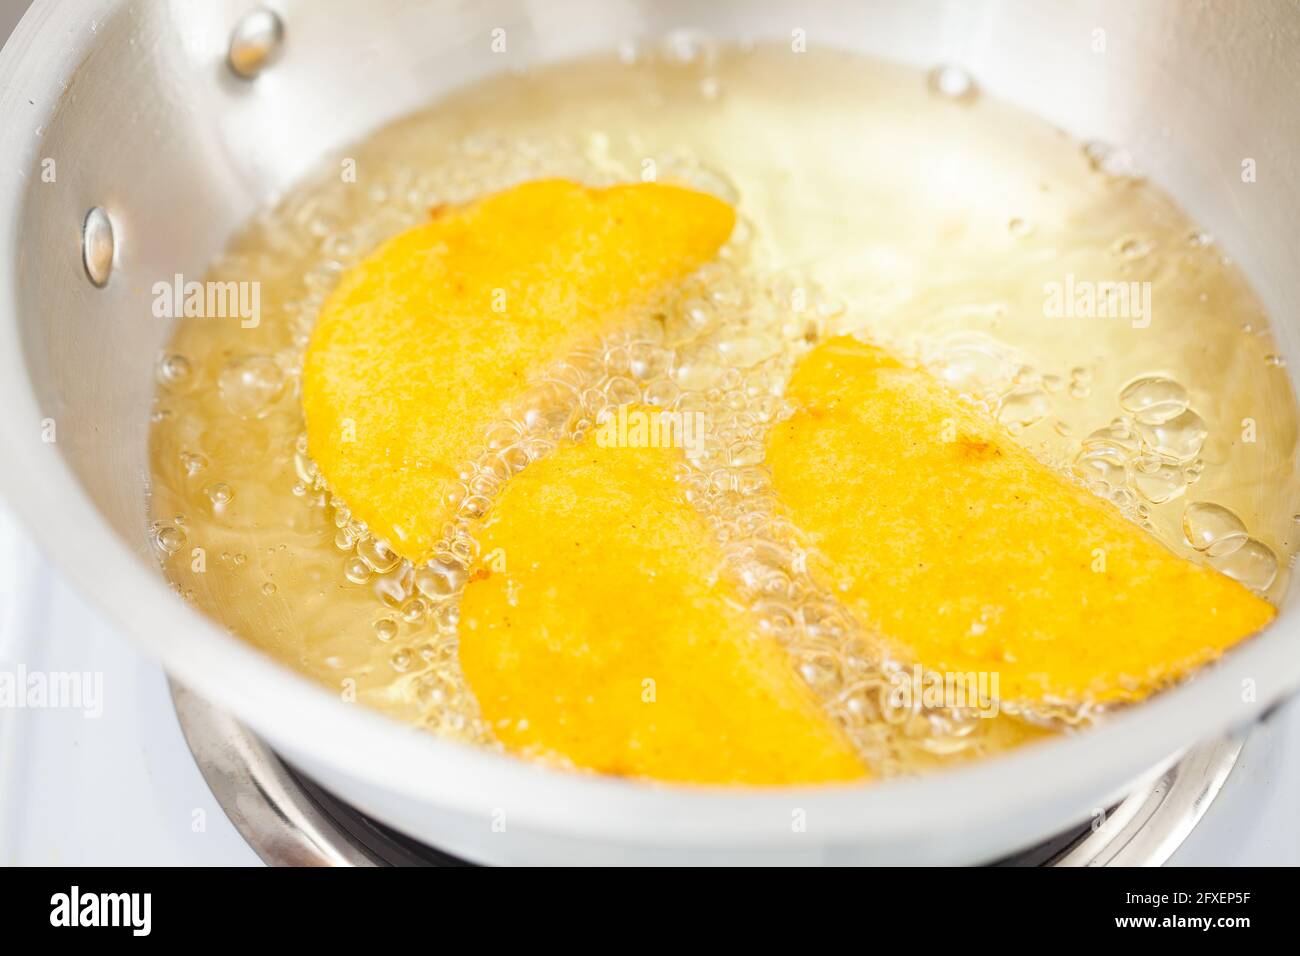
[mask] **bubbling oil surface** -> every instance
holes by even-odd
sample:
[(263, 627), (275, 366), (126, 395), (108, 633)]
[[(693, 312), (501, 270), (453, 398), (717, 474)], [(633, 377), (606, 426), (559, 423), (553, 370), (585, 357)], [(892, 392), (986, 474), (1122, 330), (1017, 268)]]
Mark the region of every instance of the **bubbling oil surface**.
[[(438, 733), (495, 746), (456, 664), (457, 599), (477, 550), (472, 529), (505, 480), (559, 443), (583, 437), (615, 406), (635, 401), (706, 415), (706, 443), (681, 469), (682, 495), (709, 518), (762, 637), (782, 642), (799, 672), (879, 774), (905, 773), (1006, 748), (1024, 736), (967, 708), (893, 704), (895, 662), (873, 659), (852, 617), (812, 579), (806, 541), (783, 516), (763, 463), (763, 434), (785, 411), (780, 393), (797, 358), (824, 336), (853, 331), (914, 358), (1000, 420), (1045, 461), (1106, 497), (1178, 552), (1205, 561), (1276, 601), (1294, 548), (1296, 408), (1259, 304), (1235, 266), (1163, 194), (1125, 169), (1122, 152), (1073, 142), (1044, 122), (981, 96), (972, 79), (945, 69), (932, 75), (834, 53), (720, 49), (699, 36), (653, 49), (494, 79), (375, 133), (255, 218), (211, 269), (210, 280), (260, 282), (260, 322), (183, 318), (160, 362), (152, 448), (152, 535), (165, 573), (182, 595), (241, 637), (353, 699)], [(595, 184), (650, 179), (685, 182), (735, 203), (740, 224), (722, 256), (613, 335), (557, 362), (491, 424), (448, 499), (459, 514), (429, 565), (414, 568), (368, 534), (324, 485), (307, 455), (299, 399), (300, 361), (318, 311), (339, 276), (385, 238), (425, 220), (431, 207), (470, 200), (521, 181), (555, 175)], [(1061, 728), (1097, 715), (1089, 705), (1023, 716)]]

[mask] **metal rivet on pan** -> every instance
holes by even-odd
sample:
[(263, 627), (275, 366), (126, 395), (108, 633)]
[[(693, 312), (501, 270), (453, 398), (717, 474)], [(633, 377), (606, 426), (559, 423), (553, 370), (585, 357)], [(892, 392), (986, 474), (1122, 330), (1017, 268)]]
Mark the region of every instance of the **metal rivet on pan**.
[(232, 31), (227, 62), (234, 73), (244, 79), (253, 79), (276, 59), (283, 45), (284, 33), (283, 23), (275, 12), (260, 7), (244, 16)]
[(108, 214), (99, 206), (90, 209), (83, 222), (82, 241), (83, 263), (88, 277), (96, 287), (103, 287), (107, 284), (114, 265), (115, 241), (113, 226)]

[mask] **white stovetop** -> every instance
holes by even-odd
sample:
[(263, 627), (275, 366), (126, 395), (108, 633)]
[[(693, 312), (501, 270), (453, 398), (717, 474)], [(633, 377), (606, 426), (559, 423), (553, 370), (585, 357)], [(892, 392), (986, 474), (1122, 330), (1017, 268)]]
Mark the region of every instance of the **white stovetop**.
[[(103, 714), (94, 719), (77, 710), (0, 710), (0, 864), (117, 865), (253, 865), (259, 862), (214, 801), (181, 736), (162, 670), (101, 619), (34, 550), (10, 514), (0, 508), (0, 671), (102, 672)], [(1253, 734), (1219, 798), (1172, 862), (1186, 865), (1300, 865), (1300, 705), (1294, 702)]]

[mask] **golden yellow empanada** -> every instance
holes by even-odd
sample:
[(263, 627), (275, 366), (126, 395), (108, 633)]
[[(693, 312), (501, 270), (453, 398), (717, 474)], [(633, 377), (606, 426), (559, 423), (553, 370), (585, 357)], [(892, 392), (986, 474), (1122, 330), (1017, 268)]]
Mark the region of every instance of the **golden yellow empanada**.
[(1231, 578), (1177, 556), (1110, 505), (1057, 474), (1018, 445), (999, 425), (968, 407), (925, 372), (904, 366), (883, 351), (850, 338), (836, 338), (820, 345), (801, 361), (787, 389), (796, 414), (772, 429), (767, 450), (776, 488), (795, 523), (808, 533), (831, 567), (829, 585), (898, 658), (941, 673), (997, 672), (1002, 700), (1112, 702), (1138, 699), (1194, 670), (1272, 621), (1275, 609)]
[(709, 260), (729, 236), (735, 219), (731, 207), (715, 197), (674, 186), (650, 183), (591, 189), (563, 180), (529, 182), (462, 207), (440, 211), (431, 222), (390, 239), (342, 277), (318, 319), (304, 362), (303, 401), (310, 453), (330, 487), (371, 530), (407, 559), (425, 559), (448, 515), (443, 498), (461, 463), (505, 405), (541, 367), (583, 342), (618, 327), (626, 309)]
[(526, 754), (560, 754), (579, 766), (611, 774), (700, 783), (791, 784), (855, 779), (867, 773), (842, 733), (828, 720), (780, 646), (758, 634), (723, 573), (723, 556), (702, 516), (685, 501), (672, 469), (683, 457), (676, 448), (604, 447), (589, 438), (530, 466), (506, 485), (480, 534), (482, 549), (502, 571), (479, 570), (465, 589), (460, 618), (460, 662), (485, 717), (510, 750)]

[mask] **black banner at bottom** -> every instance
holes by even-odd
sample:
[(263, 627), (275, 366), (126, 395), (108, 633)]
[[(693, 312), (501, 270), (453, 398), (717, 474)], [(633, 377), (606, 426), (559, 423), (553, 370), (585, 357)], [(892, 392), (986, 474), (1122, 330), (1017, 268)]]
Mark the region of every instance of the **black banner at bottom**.
[(392, 929), (406, 946), (437, 924), (443, 932), (486, 933), (484, 941), (498, 946), (503, 935), (527, 927), (533, 941), (560, 933), (587, 936), (599, 924), (602, 938), (621, 922), (635, 939), (677, 927), (735, 942), (748, 938), (769, 942), (782, 928), (798, 935), (837, 925), (833, 932), (884, 927), (914, 937), (919, 945), (940, 945), (935, 934), (973, 940), (1010, 939), (1013, 932), (1039, 946), (1049, 939), (1075, 941), (1103, 936), (1200, 934), (1224, 939), (1257, 929), (1281, 931), (1292, 922), (1289, 870), (1040, 870), (988, 869), (803, 870), (795, 874), (755, 870), (564, 870), (539, 874), (522, 870), (465, 870), (421, 873), (219, 869), (154, 870), (60, 869), (11, 870), (0, 904), (7, 942), (45, 933), (105, 938), (259, 942), (266, 938), (339, 945), (353, 939), (374, 946)]

